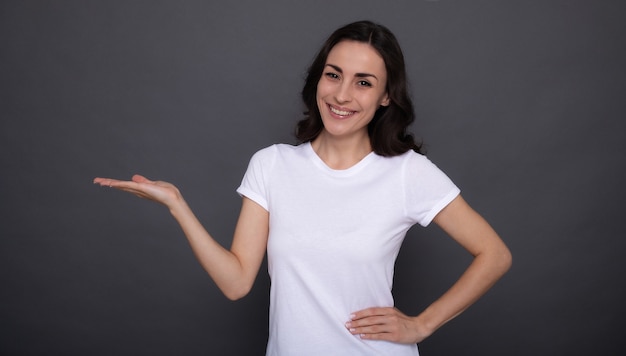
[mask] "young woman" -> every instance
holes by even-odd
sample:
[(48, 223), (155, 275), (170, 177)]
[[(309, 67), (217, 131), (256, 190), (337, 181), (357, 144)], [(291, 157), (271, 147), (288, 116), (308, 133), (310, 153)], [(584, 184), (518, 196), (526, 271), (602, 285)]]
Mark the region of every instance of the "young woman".
[[(270, 303), (270, 334), (266, 355), (418, 355), (417, 344), (467, 308), (489, 289), (510, 268), (511, 256), (509, 250), (488, 223), (466, 203), (451, 180), (424, 156), (407, 129), (415, 117), (408, 93), (403, 55), (395, 37), (384, 27), (364, 20), (338, 29), (329, 38), (310, 67), (302, 95), (308, 114), (297, 126), (298, 145), (274, 145), (259, 151), (253, 156), (238, 192), (243, 201), (231, 248), (226, 250), (214, 240), (199, 222), (174, 185), (135, 175), (130, 182), (96, 177), (95, 183), (116, 188), (164, 204), (181, 226), (198, 260), (225, 295), (232, 300), (245, 296), (251, 289), (266, 251), (271, 280)], [(395, 259), (407, 231), (413, 224), (428, 225), (432, 220), (475, 257), (457, 283), (417, 316), (407, 316), (395, 308), (391, 291)]]

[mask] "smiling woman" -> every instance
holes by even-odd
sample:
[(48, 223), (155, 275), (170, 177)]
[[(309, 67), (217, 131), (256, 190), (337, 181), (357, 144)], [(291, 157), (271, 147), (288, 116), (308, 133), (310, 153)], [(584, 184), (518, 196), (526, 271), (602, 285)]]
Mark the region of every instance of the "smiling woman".
[[(364, 21), (342, 27), (331, 35), (311, 65), (302, 94), (308, 116), (298, 123), (297, 135), (301, 143), (296, 146), (279, 144), (262, 149), (253, 156), (238, 191), (243, 201), (231, 248), (225, 249), (205, 230), (174, 185), (136, 175), (130, 182), (98, 177), (94, 183), (119, 189), (164, 204), (181, 226), (198, 260), (225, 295), (231, 299), (238, 299), (250, 292), (266, 251), (271, 280), (268, 355), (419, 355), (416, 345), (475, 302), (507, 271), (511, 263), (509, 250), (489, 224), (464, 201), (457, 186), (420, 152), (407, 128), (414, 118), (412, 103), (407, 94), (404, 58), (394, 35), (383, 26)], [(408, 229), (416, 223), (426, 227), (432, 220), (475, 257), (468, 269), (452, 287), (417, 316), (408, 316), (396, 309), (391, 291), (395, 260)]]
[[(355, 46), (360, 45), (363, 52), (371, 61), (376, 61), (376, 57), (383, 60), (385, 80), (379, 79), (377, 85), (383, 87), (389, 100), (376, 110), (368, 125), (368, 132), (373, 151), (382, 156), (392, 156), (403, 153), (410, 149), (420, 153), (421, 146), (415, 142), (413, 136), (407, 132), (407, 128), (414, 120), (414, 111), (412, 102), (408, 94), (406, 72), (403, 53), (394, 35), (386, 27), (366, 21), (354, 23), (339, 29), (330, 36), (320, 50), (310, 67), (308, 73), (302, 93), (302, 99), (307, 108), (306, 118), (298, 123), (296, 134), (301, 143), (314, 140), (323, 128), (318, 100), (318, 84), (325, 70), (329, 67), (339, 73), (328, 73), (332, 76), (340, 74), (341, 68), (334, 68), (335, 64), (327, 59), (332, 51), (344, 46), (343, 42), (350, 43)], [(366, 72), (357, 71), (353, 74), (358, 77), (365, 74), (375, 74)], [(354, 52), (346, 54), (354, 57)], [(369, 84), (375, 84), (366, 80)]]

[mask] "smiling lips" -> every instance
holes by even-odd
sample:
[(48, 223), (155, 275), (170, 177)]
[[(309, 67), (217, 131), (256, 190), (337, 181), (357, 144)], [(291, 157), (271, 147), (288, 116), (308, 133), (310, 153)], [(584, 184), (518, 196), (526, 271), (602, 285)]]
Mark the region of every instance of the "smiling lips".
[(351, 111), (341, 110), (332, 106), (333, 105), (328, 105), (331, 112), (339, 116), (345, 117), (353, 114), (357, 111)]

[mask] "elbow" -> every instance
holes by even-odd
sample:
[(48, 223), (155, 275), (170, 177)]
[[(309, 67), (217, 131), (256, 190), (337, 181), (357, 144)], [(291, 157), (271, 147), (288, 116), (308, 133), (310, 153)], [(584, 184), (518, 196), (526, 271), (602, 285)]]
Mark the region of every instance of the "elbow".
[(501, 271), (503, 275), (510, 270), (511, 266), (512, 268), (513, 259), (511, 251), (505, 246), (504, 245), (499, 253), (499, 262), (498, 264)]
[(231, 301), (236, 301), (241, 299), (247, 295), (248, 295), (251, 289), (251, 286), (247, 285), (244, 286), (234, 287), (226, 289), (222, 289), (222, 293), (226, 296), (225, 297)]
[(507, 246), (502, 243), (491, 247), (491, 248), (476, 255), (474, 257), (483, 261), (485, 268), (491, 271), (491, 274), (495, 280), (500, 278), (510, 270), (513, 260), (512, 255)]
[(224, 293), (225, 297), (231, 301), (237, 301), (241, 299), (247, 295), (247, 293)]

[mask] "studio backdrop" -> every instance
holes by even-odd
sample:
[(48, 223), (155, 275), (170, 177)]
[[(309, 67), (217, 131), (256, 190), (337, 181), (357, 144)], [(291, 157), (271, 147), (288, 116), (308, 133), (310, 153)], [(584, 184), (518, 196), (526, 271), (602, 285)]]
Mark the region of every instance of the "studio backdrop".
[[(625, 348), (624, 226), (626, 143), (626, 51), (623, 1), (260, 1), (5, 1), (0, 6), (0, 355), (263, 355), (268, 335), (269, 277), (264, 263), (250, 295), (234, 303), (224, 297), (196, 261), (180, 229), (163, 206), (91, 184), (95, 176), (129, 179), (135, 173), (175, 183), (207, 229), (225, 246), (229, 247), (242, 199), (235, 193), (253, 153), (276, 142), (296, 144), (292, 132), (304, 109), (299, 96), (306, 70), (322, 42), (336, 27), (364, 18), (384, 24), (396, 34), (404, 50), (417, 119), (411, 130), (424, 142), (428, 157), (452, 178), (470, 204), (490, 221), (514, 253), (513, 269), (480, 301), (418, 346), (424, 355), (609, 355)], [(434, 225), (410, 229), (397, 262), (394, 289), (397, 308), (415, 316), (455, 282), (472, 258)]]

